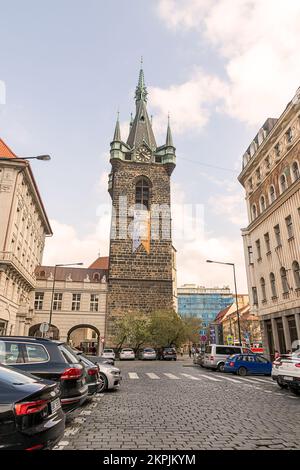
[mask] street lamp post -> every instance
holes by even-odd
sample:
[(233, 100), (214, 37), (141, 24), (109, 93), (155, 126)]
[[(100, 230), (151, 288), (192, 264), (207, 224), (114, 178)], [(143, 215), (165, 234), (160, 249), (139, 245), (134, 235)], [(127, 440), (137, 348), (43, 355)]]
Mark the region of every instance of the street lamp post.
[(54, 274), (52, 290), (51, 302), (49, 320), (49, 335), (50, 337), (51, 322), (52, 320), (53, 308), (55, 289), (56, 275), (57, 267), (63, 267), (72, 266), (83, 265), (82, 261), (81, 263), (77, 263), (59, 264), (55, 264), (54, 270)]
[[(14, 157), (13, 160), (30, 160), (35, 159), (43, 161), (47, 161), (51, 160), (51, 156), (49, 155), (37, 155), (39, 156), (29, 157)], [(4, 157), (0, 156), (0, 159), (7, 160), (7, 157)]]
[(233, 267), (234, 283), (235, 291), (236, 302), (237, 314), (238, 328), (239, 338), (239, 342), (240, 346), (242, 346), (241, 337), (240, 318), (239, 312), (238, 301), (237, 286), (236, 281), (235, 264), (233, 263), (220, 262), (218, 261), (206, 260), (207, 263), (212, 263), (219, 264), (228, 265)]

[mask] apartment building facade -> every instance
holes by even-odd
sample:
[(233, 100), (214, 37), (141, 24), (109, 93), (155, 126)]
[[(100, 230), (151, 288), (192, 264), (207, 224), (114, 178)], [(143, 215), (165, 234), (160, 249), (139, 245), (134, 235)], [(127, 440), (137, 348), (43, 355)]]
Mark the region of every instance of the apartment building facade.
[(300, 169), (300, 88), (278, 119), (267, 119), (243, 156), (243, 169), (238, 179), (245, 189), (249, 223), (247, 228), (242, 229), (248, 285), (250, 296), (251, 314), (259, 315), (265, 352), (273, 357), (275, 350), (284, 353), (296, 346), (300, 339)]

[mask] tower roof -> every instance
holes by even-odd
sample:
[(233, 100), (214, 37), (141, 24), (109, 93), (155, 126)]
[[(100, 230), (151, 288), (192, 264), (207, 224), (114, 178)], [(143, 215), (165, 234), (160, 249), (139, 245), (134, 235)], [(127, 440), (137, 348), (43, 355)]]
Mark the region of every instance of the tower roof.
[(2, 139), (0, 137), (0, 158), (16, 158), (16, 153), (15, 155), (12, 151)]
[(174, 147), (173, 142), (171, 130), (170, 125), (170, 119), (168, 115), (168, 124), (166, 140), (166, 146), (170, 146)]
[(136, 114), (131, 126), (130, 132), (127, 141), (127, 143), (131, 148), (140, 146), (143, 142), (147, 144), (151, 149), (156, 149), (157, 147), (151, 123), (148, 115), (146, 106), (147, 98), (147, 90), (145, 84), (144, 74), (142, 66), (139, 73), (139, 78), (138, 83), (135, 94), (136, 106)]
[(116, 124), (113, 138), (113, 141), (121, 141), (121, 136), (119, 120), (119, 112), (118, 112)]

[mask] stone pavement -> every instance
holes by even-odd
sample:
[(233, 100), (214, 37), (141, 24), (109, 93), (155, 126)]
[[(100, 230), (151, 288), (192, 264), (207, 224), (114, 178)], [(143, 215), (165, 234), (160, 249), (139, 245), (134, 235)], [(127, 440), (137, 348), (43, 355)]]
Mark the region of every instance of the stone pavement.
[(242, 378), (210, 371), (193, 366), (189, 358), (182, 361), (173, 362), (162, 361), (144, 362), (140, 361), (115, 363), (121, 368), (123, 379), (120, 390), (96, 396), (91, 403), (73, 414), (69, 419), (64, 438), (57, 449), (101, 449), (105, 450), (130, 449), (166, 450), (223, 449), (298, 449), (300, 440), (300, 398), (293, 396), (288, 390), (281, 391), (271, 379), (266, 377), (252, 377)]

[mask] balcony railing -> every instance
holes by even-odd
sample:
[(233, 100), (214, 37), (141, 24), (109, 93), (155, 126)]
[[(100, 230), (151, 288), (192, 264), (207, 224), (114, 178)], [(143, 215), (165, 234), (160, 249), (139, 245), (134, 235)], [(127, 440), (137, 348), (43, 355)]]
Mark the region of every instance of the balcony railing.
[(11, 268), (15, 270), (32, 288), (35, 288), (36, 284), (36, 279), (34, 275), (28, 271), (25, 267), (19, 260), (12, 252), (2, 252), (4, 251), (0, 252), (0, 269), (2, 265), (6, 265)]

